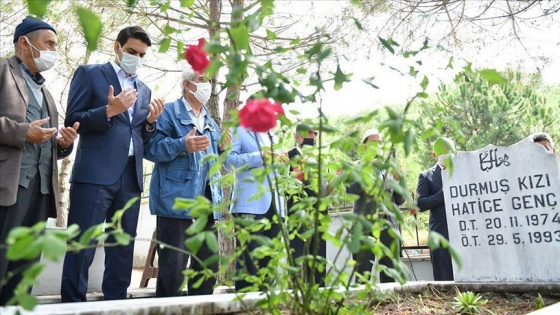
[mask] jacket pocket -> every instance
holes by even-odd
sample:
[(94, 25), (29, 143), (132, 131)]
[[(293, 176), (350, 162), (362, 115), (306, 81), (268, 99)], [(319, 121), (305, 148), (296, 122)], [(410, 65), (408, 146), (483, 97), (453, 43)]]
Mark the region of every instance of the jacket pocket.
[(176, 182), (185, 182), (191, 179), (195, 173), (196, 172), (190, 171), (189, 171), (169, 169), (166, 176), (167, 179)]

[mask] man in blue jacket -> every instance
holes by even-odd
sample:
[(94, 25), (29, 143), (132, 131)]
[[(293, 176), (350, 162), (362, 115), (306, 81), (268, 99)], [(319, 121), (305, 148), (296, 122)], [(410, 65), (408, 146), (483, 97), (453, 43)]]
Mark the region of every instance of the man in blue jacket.
[[(273, 217), (277, 214), (281, 217), (285, 217), (284, 201), (277, 189), (271, 191), (268, 176), (261, 182), (255, 179), (255, 173), (263, 173), (265, 161), (286, 161), (287, 157), (278, 153), (272, 153), (270, 149), (277, 140), (269, 133), (254, 132), (239, 126), (232, 133), (232, 148), (227, 157), (225, 166), (235, 172), (235, 182), (232, 195), (232, 203), (230, 210), (234, 217), (242, 217), (258, 221), (265, 218), (271, 220), (270, 228), (250, 231), (253, 236), (260, 236), (272, 239), (277, 237), (280, 232), (280, 227), (278, 220), (274, 222)], [(236, 270), (245, 276), (256, 275), (260, 268), (266, 268), (271, 257), (265, 257), (257, 261), (251, 258), (251, 253), (262, 244), (254, 239), (246, 244), (243, 252), (236, 262)], [(236, 292), (245, 291), (254, 284), (243, 279), (235, 282)], [(236, 246), (241, 246), (238, 238)], [(275, 176), (270, 172), (271, 179)]]
[[(417, 205), (421, 212), (430, 210), (429, 223), (429, 229), (440, 234), (448, 240), (449, 236), (446, 216), (444, 195), (442, 183), (442, 169), (445, 169), (445, 160), (451, 154), (456, 152), (454, 144), (452, 140), (447, 138), (438, 138), (434, 144), (434, 152), (431, 154), (437, 159), (437, 163), (431, 168), (421, 173), (420, 172), (417, 189)], [(450, 281), (454, 280), (451, 256), (446, 248), (439, 248), (433, 251), (430, 251), (433, 271), (434, 280), (441, 281)], [(435, 152), (435, 148), (439, 143), (446, 143), (442, 147), (447, 146), (447, 153), (438, 155)]]
[[(143, 172), (142, 165), (144, 145), (155, 131), (156, 121), (163, 109), (163, 100), (155, 100), (151, 102), (151, 90), (137, 77), (137, 71), (141, 66), (143, 58), (151, 44), (148, 34), (139, 26), (129, 26), (120, 31), (114, 44), (115, 60), (104, 64), (84, 65), (76, 69), (70, 86), (65, 126), (71, 126), (76, 122), (80, 122), (80, 138), (71, 178), (70, 201), (68, 224), (78, 224), (82, 232), (94, 225), (108, 221), (133, 198), (139, 198), (143, 188)], [(125, 246), (113, 246), (105, 247), (105, 266), (102, 287), (105, 300), (126, 299), (132, 271), (134, 241)], [(74, 302), (85, 301), (88, 283), (88, 270), (94, 258), (95, 249), (87, 249), (77, 253), (67, 252), (64, 262), (61, 287), (61, 302)], [(122, 216), (122, 229), (128, 234), (135, 238), (140, 204), (138, 199)], [(107, 242), (116, 243), (111, 237)]]
[[(210, 173), (219, 153), (227, 143), (228, 135), (220, 145), (221, 132), (219, 127), (212, 118), (204, 104), (210, 99), (211, 85), (203, 74), (194, 72), (189, 65), (183, 72), (181, 81), (182, 97), (170, 103), (165, 104), (164, 112), (158, 121), (157, 131), (145, 148), (145, 158), (156, 163), (151, 178), (149, 202), (151, 213), (157, 216), (156, 232), (158, 241), (179, 248), (185, 249), (185, 242), (190, 236), (185, 233), (195, 220), (188, 209), (173, 210), (176, 197), (194, 199), (203, 195), (217, 205), (222, 202), (221, 175), (218, 169)], [(158, 246), (158, 273), (156, 289), (156, 297), (182, 296), (181, 286), (184, 280), (182, 272), (186, 267), (189, 255), (171, 248)], [(193, 286), (203, 275), (199, 274), (188, 279), (188, 295), (212, 294), (216, 279), (215, 277), (205, 278), (197, 289)], [(196, 271), (204, 270), (203, 262), (216, 253), (211, 252), (205, 240), (198, 252), (191, 256), (191, 268)], [(214, 221), (220, 218), (218, 212), (196, 220), (206, 220), (205, 230), (215, 234)], [(218, 260), (208, 267), (216, 274), (218, 270)], [(203, 161), (206, 155), (216, 155), (214, 159)]]

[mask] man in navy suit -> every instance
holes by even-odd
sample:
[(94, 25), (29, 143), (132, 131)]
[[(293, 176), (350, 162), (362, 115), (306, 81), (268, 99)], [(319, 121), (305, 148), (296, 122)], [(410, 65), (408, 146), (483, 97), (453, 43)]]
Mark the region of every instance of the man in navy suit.
[[(445, 167), (444, 162), (450, 155), (448, 154), (456, 152), (454, 144), (452, 140), (447, 138), (437, 138), (434, 144), (434, 152), (431, 154), (439, 161), (431, 168), (421, 173), (420, 172), (417, 189), (417, 204), (421, 212), (430, 210), (429, 225), (430, 231), (434, 231), (440, 234), (448, 240), (449, 236), (446, 216), (444, 195), (442, 183), (442, 176), (441, 172)], [(439, 248), (433, 251), (430, 251), (434, 280), (441, 281), (454, 281), (451, 257), (447, 249), (443, 248)], [(447, 152), (438, 156), (435, 152), (435, 148), (439, 143), (444, 144), (441, 146), (446, 148)]]
[[(71, 178), (70, 201), (68, 224), (79, 224), (81, 232), (94, 225), (107, 221), (132, 198), (139, 197), (143, 189), (142, 164), (144, 145), (154, 133), (157, 119), (164, 107), (163, 99), (150, 102), (151, 90), (137, 78), (136, 72), (141, 66), (143, 58), (151, 44), (148, 34), (139, 26), (129, 26), (120, 31), (114, 44), (115, 60), (104, 64), (84, 65), (77, 68), (70, 87), (65, 125), (70, 126), (76, 122), (80, 123), (80, 139)], [(134, 242), (124, 246), (105, 247), (105, 268), (102, 287), (105, 300), (126, 299), (131, 276)], [(94, 258), (94, 248), (74, 253), (67, 253), (64, 262), (61, 287), (62, 302), (86, 301), (86, 295), (88, 283), (88, 270)], [(140, 203), (138, 199), (122, 216), (122, 227), (125, 232), (135, 237)], [(106, 242), (113, 243), (116, 240), (109, 238)]]

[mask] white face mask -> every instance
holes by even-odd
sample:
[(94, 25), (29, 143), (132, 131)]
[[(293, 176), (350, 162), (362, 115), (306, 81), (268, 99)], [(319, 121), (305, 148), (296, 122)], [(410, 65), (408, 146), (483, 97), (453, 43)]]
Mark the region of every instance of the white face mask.
[(445, 169), (445, 166), (444, 161), (448, 158), (452, 156), (451, 154), (443, 154), (439, 156), (438, 157), (438, 164), (439, 164), (441, 168)]
[(193, 94), (196, 99), (203, 104), (207, 103), (211, 95), (211, 84), (208, 82), (199, 82), (199, 83), (188, 80), (190, 82), (196, 86), (197, 86), (197, 90), (198, 91), (194, 92), (191, 90), (188, 91), (192, 94)]
[[(31, 44), (27, 37), (25, 37), (28, 43), (32, 48), (31, 50), (33, 59), (36, 66), (40, 73), (41, 72), (46, 71), (52, 68), (55, 64), (57, 60), (58, 56), (58, 55), (57, 51), (40, 50)], [(33, 51), (34, 49), (38, 51), (41, 55), (35, 59)]]
[(123, 54), (123, 56), (121, 60), (118, 55), (117, 53), (117, 58), (119, 61), (119, 66), (128, 74), (135, 75), (138, 70), (141, 69), (142, 65), (142, 60), (140, 57), (132, 55), (128, 53), (123, 52), (122, 49), (119, 43), (119, 48)]

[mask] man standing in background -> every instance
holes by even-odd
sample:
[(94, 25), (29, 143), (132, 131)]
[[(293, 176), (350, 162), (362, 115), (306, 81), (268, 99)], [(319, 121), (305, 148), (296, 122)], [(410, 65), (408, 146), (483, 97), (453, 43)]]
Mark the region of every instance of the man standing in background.
[[(50, 217), (56, 217), (59, 195), (57, 159), (66, 157), (71, 153), (73, 141), (77, 138), (78, 122), (69, 127), (60, 128), (60, 137), (55, 137), (58, 126), (58, 116), (54, 99), (44, 85), (45, 80), (41, 73), (52, 68), (57, 60), (57, 39), (55, 29), (44, 21), (27, 16), (16, 28), (13, 41), (16, 55), (8, 59), (0, 57), (0, 219), (0, 245), (4, 247), (10, 230), (19, 226), (30, 227)], [(21, 270), (35, 261), (9, 261), (6, 257), (6, 248), (1, 248), (0, 253), (0, 306), (5, 305), (13, 296), (14, 290), (21, 279)]]
[[(301, 182), (300, 192), (291, 196), (287, 199), (288, 215), (290, 216), (299, 210), (304, 211), (308, 209), (302, 209), (297, 206), (301, 198), (312, 197), (317, 197), (317, 190), (322, 188), (317, 186), (313, 187), (311, 181), (307, 177), (302, 167), (305, 162), (304, 154), (302, 150), (303, 146), (311, 147), (315, 146), (318, 133), (316, 130), (306, 128), (302, 123), (296, 127), (295, 139), (297, 144), (292, 150), (288, 151), (288, 156), (290, 160), (290, 172), (298, 172), (298, 178)], [(326, 259), (326, 242), (322, 237), (317, 240), (313, 237), (306, 240), (302, 239), (297, 235), (290, 242), (290, 247), (293, 251), (293, 259), (295, 260), (306, 254), (305, 248), (308, 247), (308, 254), (313, 255), (316, 251), (318, 256)], [(314, 283), (318, 283), (322, 287), (325, 285), (324, 280), (326, 273), (326, 267), (322, 271), (314, 270)], [(302, 262), (304, 279), (310, 283), (311, 273), (308, 262)], [(302, 234), (312, 226), (301, 225), (296, 233)], [(318, 241), (318, 249), (313, 245)], [(292, 225), (296, 225), (300, 222), (293, 222)]]
[[(394, 218), (384, 213), (373, 193), (373, 189), (369, 192), (358, 182), (352, 182), (347, 189), (347, 193), (358, 195), (359, 199), (354, 202), (353, 209), (354, 213), (364, 216), (373, 223), (378, 220), (382, 222), (379, 237), (379, 242), (392, 251), (393, 257), (386, 256), (376, 257), (371, 248), (361, 248), (359, 252), (352, 255), (357, 264), (357, 272), (363, 275), (367, 273), (372, 273), (373, 263), (378, 258), (378, 264), (388, 268), (394, 268), (393, 260), (400, 259), (400, 243), (398, 237), (393, 237), (390, 228), (398, 232), (399, 228)], [(390, 187), (389, 183), (394, 180), (393, 176), (385, 170), (381, 171), (372, 167), (373, 173), (369, 174), (373, 177), (372, 182), (380, 186), (390, 194), (392, 202), (398, 206), (403, 204), (404, 200), (403, 196), (393, 191)], [(365, 131), (361, 141), (364, 146), (370, 145), (375, 147), (378, 151), (377, 158), (382, 157), (383, 137), (377, 129), (370, 129)], [(388, 272), (380, 272), (379, 282), (384, 283), (395, 282), (394, 278), (390, 277)], [(364, 235), (371, 237), (372, 233), (371, 229), (364, 229)]]
[[(417, 190), (417, 206), (421, 212), (430, 210), (429, 223), (429, 229), (442, 235), (445, 239), (449, 240), (449, 236), (446, 215), (444, 195), (442, 183), (442, 170), (445, 169), (445, 160), (456, 152), (454, 143), (451, 139), (441, 137), (434, 142), (432, 156), (437, 159), (437, 163), (431, 168), (419, 174)], [(440, 247), (435, 250), (430, 252), (433, 270), (434, 281), (450, 281), (454, 280), (451, 256), (447, 249)], [(440, 147), (445, 148), (443, 153), (439, 155), (435, 153), (435, 147)]]
[[(142, 60), (151, 44), (148, 34), (139, 26), (129, 26), (120, 31), (114, 44), (115, 60), (104, 64), (84, 65), (77, 68), (70, 87), (65, 125), (71, 125), (80, 122), (80, 139), (71, 178), (70, 201), (68, 224), (78, 224), (82, 232), (92, 226), (111, 220), (116, 211), (122, 209), (129, 200), (138, 197), (138, 201), (125, 211), (121, 221), (123, 230), (132, 237), (136, 237), (136, 232), (140, 202), (139, 198), (143, 189), (143, 170), (142, 165), (144, 145), (155, 132), (157, 119), (163, 110), (164, 105), (163, 100), (155, 100), (150, 103), (151, 91), (136, 75), (142, 64)], [(132, 271), (134, 241), (125, 246), (115, 246), (105, 247), (105, 266), (102, 287), (105, 300), (126, 299)], [(94, 258), (95, 249), (87, 249), (76, 253), (68, 252), (65, 257), (61, 285), (61, 294), (62, 302), (74, 302), (85, 301), (88, 283), (88, 270)], [(109, 238), (106, 242), (115, 243), (115, 239)]]

